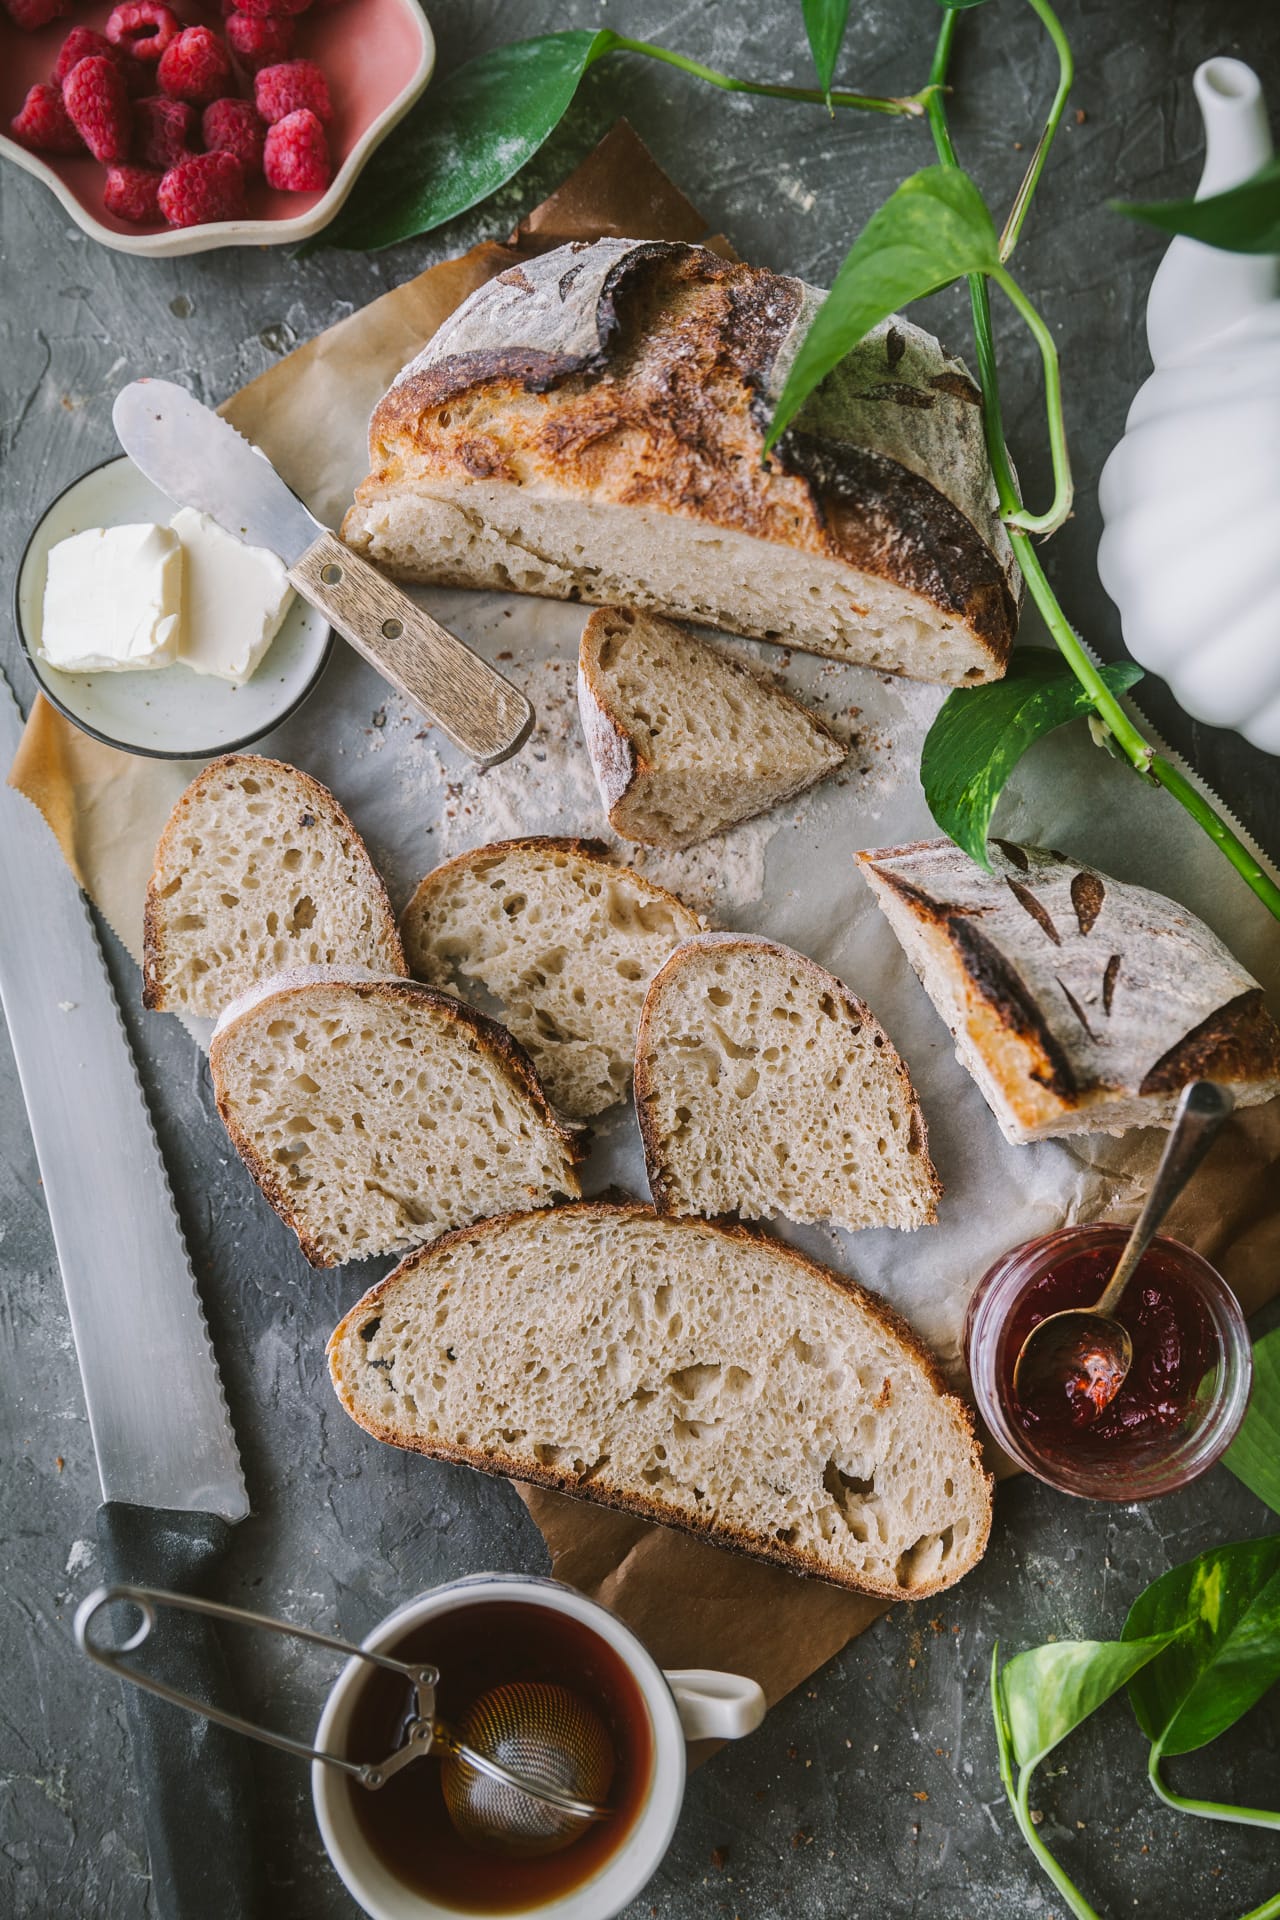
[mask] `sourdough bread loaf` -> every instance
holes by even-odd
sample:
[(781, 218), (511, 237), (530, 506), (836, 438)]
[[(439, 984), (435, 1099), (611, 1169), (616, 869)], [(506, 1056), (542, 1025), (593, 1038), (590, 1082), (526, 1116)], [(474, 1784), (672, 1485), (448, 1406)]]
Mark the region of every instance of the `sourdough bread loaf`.
[(700, 930), (699, 918), (671, 893), (608, 858), (603, 846), (581, 840), (530, 837), (483, 846), (444, 863), (421, 882), (402, 916), (401, 930), (411, 972), (439, 988), (491, 997), (504, 1024), (528, 1052), (551, 1100), (572, 1118), (587, 1119), (626, 1097), (631, 1081), (637, 1024), (648, 982), (675, 946)]
[(577, 691), (581, 724), (606, 814), (615, 832), (635, 843), (683, 849), (763, 812), (815, 783), (843, 763), (847, 751), (823, 720), (741, 662), (666, 619), (611, 606), (589, 616), (580, 644)]
[(416, 983), (345, 968), (303, 968), (268, 979), (225, 1010), (215, 1029), (209, 1058), (218, 1110), (237, 1150), (270, 1203), (295, 1233), (308, 1260), (317, 1267), (408, 1249), (497, 1207), (545, 1204), (580, 1193), (575, 1167), (581, 1151), (576, 1135), (556, 1118), (526, 1055), (505, 1029), (452, 996)]
[(343, 538), (399, 578), (637, 606), (925, 680), (963, 685), (1001, 675), (1017, 622), (1015, 562), (1000, 520), (983, 438), (979, 389), (933, 338), (897, 316), (874, 330), (823, 383), (764, 466), (761, 453), (769, 418), (803, 336), (824, 296), (803, 283), (684, 244), (609, 239), (559, 248), (507, 270), (472, 294), (398, 377), (373, 414), (369, 471), (344, 522)]
[(654, 1204), (663, 1213), (767, 1219), (780, 1214), (803, 1224), (829, 1220), (852, 1231), (884, 1225), (907, 1229), (934, 1222), (941, 1187), (929, 1157), (925, 1123), (907, 1068), (867, 1006), (811, 959), (761, 937), (711, 933), (680, 946), (653, 980), (646, 995), (637, 1040), (635, 1079), (636, 1105)]
[(975, 1079), (1007, 1138), (1014, 1143), (1074, 1133), (1169, 1125), (1185, 1083), (1204, 1076), (1228, 1086), (1239, 1105), (1255, 1105), (1280, 1094), (1280, 1030), (1267, 1010), (1262, 989), (1206, 926), (1178, 903), (1143, 887), (1122, 883), (1046, 849), (993, 839), (988, 847), (992, 870), (986, 873), (948, 839), (859, 853), (862, 870), (914, 970), (955, 1039), (957, 1058)]
[(147, 892), (144, 923), (143, 1000), (145, 1006), (213, 1017), (254, 983), (288, 966), (345, 963), (402, 976), (407, 971), (386, 892), (354, 825), (327, 789), (300, 769), (260, 756), (233, 754), (215, 760), (198, 775), (177, 802), (159, 842)]
[(895, 1313), (852, 1281), (755, 1232), (660, 1217), (639, 1206), (584, 1204), (479, 1221), (412, 1255), (359, 1302), (334, 1332), (327, 1349), (335, 1389), (351, 1417), (379, 1440), (620, 1507), (851, 1589), (896, 1598), (921, 1598), (954, 1583), (980, 1559), (990, 1530), (990, 1493), (965, 1407), (947, 1391), (927, 1351)]

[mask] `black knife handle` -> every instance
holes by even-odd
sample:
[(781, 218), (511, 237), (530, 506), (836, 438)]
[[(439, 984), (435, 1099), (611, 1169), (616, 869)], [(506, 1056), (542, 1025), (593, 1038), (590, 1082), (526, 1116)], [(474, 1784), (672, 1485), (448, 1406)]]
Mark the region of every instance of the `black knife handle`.
[[(257, 1909), (258, 1865), (254, 1826), (254, 1797), (247, 1740), (126, 1683), (122, 1688), (151, 1871), (157, 1920), (252, 1920)], [(106, 1581), (200, 1594), (228, 1548), (233, 1529), (217, 1515), (140, 1507), (121, 1502), (106, 1502), (98, 1509), (97, 1532)], [(199, 1699), (237, 1711), (227, 1665), (210, 1620), (162, 1608), (137, 1664), (146, 1672)]]

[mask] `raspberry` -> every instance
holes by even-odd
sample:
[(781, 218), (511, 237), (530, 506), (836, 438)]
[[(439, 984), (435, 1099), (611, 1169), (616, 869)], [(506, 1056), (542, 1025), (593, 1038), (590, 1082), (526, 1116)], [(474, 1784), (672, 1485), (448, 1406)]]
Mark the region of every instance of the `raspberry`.
[(132, 131), (132, 112), (126, 84), (114, 58), (96, 55), (81, 60), (71, 69), (63, 85), (63, 96), (68, 115), (94, 157), (103, 162), (115, 162), (127, 159)]
[(159, 185), (158, 200), (161, 213), (171, 226), (183, 227), (244, 217), (246, 210), (244, 177), (240, 162), (229, 152), (217, 152), (190, 157), (165, 173)]
[(293, 43), (294, 24), (291, 19), (278, 16), (256, 16), (233, 10), (225, 21), (226, 37), (237, 58), (250, 72), (286, 60)]
[(181, 33), (181, 22), (170, 9), (151, 0), (126, 0), (126, 4), (118, 5), (107, 19), (105, 31), (107, 39), (137, 60), (150, 64), (158, 62), (167, 48)]
[(275, 16), (283, 16), (292, 17), (306, 11), (313, 0), (237, 0), (239, 10), (254, 17)]
[(306, 108), (290, 113), (270, 126), (266, 135), (264, 150), (264, 170), (267, 184), (274, 189), (296, 192), (320, 191), (327, 187), (332, 176), (332, 165), (323, 127), (315, 114)]
[(227, 94), (232, 84), (231, 60), (225, 43), (207, 27), (197, 26), (182, 30), (161, 55), (157, 72), (161, 92), (202, 106)]
[(10, 122), (10, 132), (21, 145), (35, 151), (58, 154), (82, 153), (85, 145), (67, 113), (60, 87), (42, 82), (30, 89), (19, 112)]
[(233, 154), (240, 162), (247, 176), (261, 174), (265, 129), (252, 103), (239, 98), (224, 98), (210, 104), (204, 109), (202, 125), (204, 147), (209, 151), (224, 151)]
[(16, 25), (24, 31), (35, 31), (70, 11), (70, 0), (1, 0), (4, 8)]
[(112, 167), (108, 170), (104, 192), (104, 206), (108, 212), (131, 223), (141, 225), (159, 223), (161, 216), (158, 201), (158, 190), (162, 176), (158, 171), (129, 165)]
[(137, 159), (148, 166), (165, 170), (190, 157), (198, 148), (199, 124), (196, 109), (186, 103), (155, 94), (139, 100), (134, 104), (134, 150)]
[(97, 56), (108, 57), (118, 62), (119, 57), (107, 39), (101, 34), (88, 28), (78, 26), (72, 28), (63, 42), (51, 77), (54, 84), (60, 87), (73, 67), (83, 58)]
[(255, 83), (255, 103), (262, 118), (269, 123), (274, 123), (299, 110), (309, 109), (320, 122), (326, 123), (333, 117), (327, 82), (319, 67), (311, 60), (299, 59), (264, 68), (257, 73)]

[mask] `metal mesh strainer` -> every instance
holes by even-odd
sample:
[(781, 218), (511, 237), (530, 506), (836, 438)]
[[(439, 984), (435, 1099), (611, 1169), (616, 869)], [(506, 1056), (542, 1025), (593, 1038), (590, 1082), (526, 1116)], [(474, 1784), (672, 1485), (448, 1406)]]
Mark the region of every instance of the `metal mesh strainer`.
[[(616, 1761), (609, 1733), (595, 1711), (570, 1689), (555, 1683), (514, 1682), (491, 1689), (476, 1700), (455, 1733), (435, 1715), (435, 1692), (440, 1675), (434, 1666), (406, 1661), (242, 1609), (163, 1590), (118, 1585), (91, 1593), (76, 1612), (75, 1631), (80, 1651), (117, 1676), (181, 1707), (283, 1751), (339, 1769), (372, 1791), (414, 1760), (433, 1753), (442, 1762), (442, 1790), (449, 1815), (460, 1836), (474, 1846), (521, 1858), (550, 1853), (571, 1843), (594, 1821), (608, 1816), (605, 1801)], [(402, 1676), (414, 1690), (414, 1704), (399, 1745), (384, 1761), (363, 1764), (313, 1747), (188, 1696), (122, 1662), (147, 1639), (161, 1605), (269, 1629), (346, 1654)], [(90, 1625), (101, 1609), (124, 1601), (142, 1613), (142, 1625), (120, 1645), (107, 1647), (91, 1638)]]

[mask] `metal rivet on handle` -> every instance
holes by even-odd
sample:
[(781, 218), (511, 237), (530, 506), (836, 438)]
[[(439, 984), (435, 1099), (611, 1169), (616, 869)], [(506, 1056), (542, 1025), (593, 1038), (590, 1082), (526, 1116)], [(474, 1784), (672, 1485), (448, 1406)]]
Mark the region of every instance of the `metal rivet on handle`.
[(381, 631), (383, 636), (389, 639), (394, 639), (401, 636), (403, 632), (403, 624), (399, 619), (392, 617), (382, 622)]
[(335, 563), (329, 563), (321, 568), (320, 575), (321, 580), (325, 585), (333, 586), (340, 583), (343, 578), (343, 570), (341, 566)]

